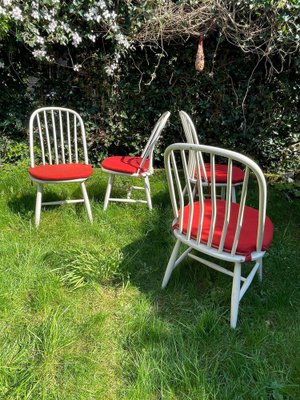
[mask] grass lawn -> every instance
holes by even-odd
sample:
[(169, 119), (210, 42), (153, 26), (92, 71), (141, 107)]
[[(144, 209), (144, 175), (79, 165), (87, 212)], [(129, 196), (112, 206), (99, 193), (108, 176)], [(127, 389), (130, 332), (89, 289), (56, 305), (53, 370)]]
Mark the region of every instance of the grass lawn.
[[(87, 184), (94, 217), (94, 225), (90, 225), (83, 205), (52, 207), (42, 211), (40, 228), (36, 230), (33, 224), (36, 187), (31, 185), (25, 168), (4, 166), (1, 170), (0, 194), (0, 233), (1, 237), (0, 258), (0, 399), (55, 399), (59, 400), (96, 399), (160, 400), (211, 399), (300, 399), (299, 316), (300, 301), (299, 234), (300, 201), (291, 200), (275, 185), (269, 188), (268, 214), (275, 225), (275, 235), (273, 245), (264, 262), (263, 284), (256, 278), (241, 303), (237, 330), (232, 330), (229, 326), (231, 279), (189, 259), (173, 273), (167, 289), (162, 291), (160, 287), (165, 268), (174, 243), (174, 238), (170, 231), (172, 216), (164, 171), (157, 171), (152, 180), (154, 210), (150, 214), (145, 205), (111, 203), (105, 213), (102, 209), (107, 176), (97, 169)], [(45, 199), (52, 200), (79, 195), (79, 185), (52, 185), (45, 188)]]

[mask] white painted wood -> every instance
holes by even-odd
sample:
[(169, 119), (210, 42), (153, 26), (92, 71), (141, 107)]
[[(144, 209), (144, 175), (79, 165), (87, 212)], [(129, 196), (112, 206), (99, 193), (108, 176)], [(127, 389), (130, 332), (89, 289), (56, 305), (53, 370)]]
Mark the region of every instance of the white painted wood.
[[(128, 193), (126, 198), (111, 198), (110, 195), (112, 188), (112, 184), (113, 182), (111, 178), (109, 178), (104, 201), (103, 209), (106, 210), (110, 201), (126, 202), (133, 203), (147, 203), (149, 210), (152, 210), (152, 202), (151, 198), (150, 185), (148, 177), (152, 175), (154, 171), (153, 168), (153, 154), (155, 146), (159, 138), (162, 131), (165, 126), (170, 115), (170, 112), (165, 112), (159, 119), (151, 133), (150, 137), (141, 155), (142, 160), (137, 172), (132, 174), (128, 173), (121, 173), (118, 171), (108, 170), (102, 167), (101, 166), (102, 170), (110, 175), (110, 177), (118, 175), (121, 176), (136, 177), (140, 177), (144, 178), (144, 186), (146, 201), (135, 200), (131, 198), (132, 190), (135, 186), (130, 186)], [(146, 161), (149, 161), (149, 167), (147, 172), (140, 172), (144, 166)]]
[[(169, 261), (163, 282), (163, 288), (167, 283), (173, 270), (187, 256), (209, 267), (225, 274), (233, 279), (231, 302), (231, 312), (230, 325), (234, 328), (237, 322), (239, 303), (251, 284), (256, 273), (261, 274), (262, 264), (262, 259), (265, 253), (261, 248), (266, 214), (266, 200), (267, 194), (265, 180), (262, 172), (255, 162), (247, 157), (235, 152), (215, 147), (185, 143), (177, 143), (168, 147), (165, 152), (165, 165), (170, 195), (174, 216), (173, 227), (176, 223), (177, 228), (173, 228), (173, 233), (177, 240)], [(246, 203), (249, 177), (250, 171), (257, 182), (259, 193), (259, 200), (258, 221), (256, 250), (252, 252), (251, 259), (256, 263), (251, 269), (247, 277), (241, 276), (241, 264), (246, 261), (245, 257), (236, 253), (239, 237), (241, 230)], [(203, 223), (203, 215), (199, 214), (198, 225), (194, 227), (198, 232), (191, 234), (191, 222), (194, 218), (194, 204), (198, 203), (201, 211), (204, 207), (205, 195), (203, 191), (204, 182), (201, 178), (201, 163), (200, 152), (202, 157), (209, 154), (211, 169), (210, 197), (212, 206), (212, 215), (207, 244), (201, 241), (201, 231)], [(232, 194), (234, 187), (232, 183), (233, 163), (240, 163), (245, 171), (240, 200), (235, 233), (231, 249), (223, 250), (229, 223), (233, 201)], [(228, 172), (227, 177), (225, 207), (224, 223), (221, 231), (216, 232), (217, 196), (215, 174), (215, 168), (218, 156), (227, 159)], [(205, 259), (191, 252), (192, 248), (195, 251), (214, 258), (234, 263), (234, 272), (211, 261)], [(188, 159), (192, 156), (195, 163), (193, 168), (198, 179), (190, 180)], [(183, 232), (183, 209), (188, 205), (190, 211), (185, 222), (187, 230)], [(217, 248), (212, 247), (214, 234), (220, 235), (220, 242)], [(179, 247), (181, 243), (188, 247), (176, 261)], [(181, 168), (183, 179), (179, 172)]]
[(231, 302), (231, 309), (230, 324), (231, 328), (235, 329), (236, 327), (237, 322), (239, 305), (240, 293), (241, 272), (241, 264), (239, 263), (235, 263), (234, 270), (234, 274), (232, 287)]
[(82, 182), (81, 184), (81, 188), (83, 195), (83, 197), (87, 212), (88, 216), (89, 219), (92, 224), (93, 220), (91, 208), (88, 195), (87, 192), (85, 184), (85, 182)]
[(41, 206), (42, 200), (43, 186), (40, 184), (39, 183), (37, 190), (36, 202), (35, 219), (35, 223), (36, 227), (38, 227), (40, 223)]
[[(71, 109), (59, 107), (44, 107), (34, 111), (30, 118), (29, 128), (30, 159), (32, 168), (36, 166), (35, 151), (38, 144), (41, 148), (42, 162), (43, 165), (54, 163), (58, 165), (63, 164), (72, 162), (72, 146), (74, 146), (74, 161), (78, 163), (83, 163), (88, 164), (88, 159), (87, 148), (84, 124), (78, 113)], [(67, 204), (85, 202), (86, 207), (89, 219), (92, 223), (92, 215), (89, 201), (87, 195), (85, 184), (86, 178), (81, 178), (68, 180), (48, 181), (38, 179), (31, 177), (31, 181), (38, 183), (38, 190), (36, 204), (36, 224), (38, 225), (40, 221), (40, 213), (41, 205), (52, 205)], [(67, 183), (80, 182), (84, 199), (66, 200), (62, 200), (51, 202), (41, 202), (42, 192), (42, 185), (46, 184)], [(83, 148), (83, 160), (79, 159), (79, 140)], [(70, 115), (74, 121), (73, 132), (73, 137), (71, 134), (71, 130)], [(68, 157), (66, 158), (65, 146), (67, 143)], [(36, 135), (39, 140), (36, 142)], [(47, 149), (47, 158), (45, 149)]]
[(74, 150), (75, 162), (78, 163), (78, 152), (77, 135), (77, 126), (76, 115), (74, 115), (73, 126), (74, 143)]
[(120, 198), (109, 198), (109, 201), (116, 202), (133, 203), (140, 203), (145, 204), (149, 205), (148, 204), (147, 200), (137, 199)]
[[(208, 266), (213, 269), (223, 273), (229, 276), (233, 277), (234, 275), (234, 273), (233, 272), (214, 263), (199, 257), (193, 254), (188, 254), (189, 257), (196, 260), (197, 261)], [(241, 276), (241, 281), (246, 281), (246, 278)]]
[(145, 178), (144, 176), (144, 181), (146, 197), (149, 210), (152, 210), (152, 205), (151, 194), (149, 178), (147, 175)]
[(110, 199), (110, 195), (112, 188), (114, 179), (114, 175), (112, 173), (109, 177), (108, 183), (106, 191), (106, 193), (104, 201), (104, 212), (107, 209), (108, 203)]
[[(179, 113), (186, 139), (187, 143), (194, 144), (199, 144), (199, 141), (196, 129), (190, 116), (185, 112), (181, 110)], [(190, 179), (195, 181), (195, 167), (196, 161), (191, 153), (189, 161)], [(209, 184), (202, 154), (200, 160), (201, 170), (203, 173), (203, 186), (209, 186)], [(244, 182), (242, 181), (233, 185), (232, 192), (232, 201), (236, 203), (236, 193), (235, 186), (241, 185)], [(216, 187), (221, 187), (221, 197), (224, 196), (224, 192), (223, 188), (226, 188), (227, 183), (219, 183), (217, 179), (215, 183)]]
[(59, 119), (60, 129), (61, 147), (62, 159), (62, 163), (65, 163), (65, 151), (64, 134), (63, 125), (62, 116), (62, 112), (63, 111), (59, 110)]
[(48, 124), (47, 116), (47, 112), (48, 111), (44, 110), (43, 115), (44, 115), (44, 119), (45, 133), (47, 146), (48, 152), (48, 160), (49, 164), (52, 164), (52, 151), (51, 147), (49, 131)]
[(84, 199), (72, 199), (68, 200), (60, 200), (56, 201), (42, 202), (42, 206), (57, 205), (69, 204), (82, 203), (84, 202)]
[(55, 163), (57, 164), (59, 163), (58, 156), (57, 136), (56, 129), (56, 124), (55, 119), (54, 112), (55, 111), (51, 110), (51, 116), (53, 132), (54, 151), (55, 155)]
[(259, 262), (256, 262), (255, 264), (244, 283), (240, 289), (240, 293), (239, 300), (240, 301), (247, 290), (252, 282), (253, 279), (258, 270), (260, 265)]
[(166, 286), (175, 267), (175, 262), (180, 246), (181, 242), (178, 239), (174, 247), (168, 263), (164, 276), (162, 284), (162, 288), (163, 290)]

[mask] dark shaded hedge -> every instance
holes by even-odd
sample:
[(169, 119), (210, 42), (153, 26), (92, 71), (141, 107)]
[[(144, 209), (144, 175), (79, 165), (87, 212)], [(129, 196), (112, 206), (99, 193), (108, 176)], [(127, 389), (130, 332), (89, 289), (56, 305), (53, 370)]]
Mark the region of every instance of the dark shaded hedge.
[(50, 105), (65, 106), (76, 109), (84, 119), (89, 137), (90, 157), (95, 166), (108, 154), (138, 153), (144, 145), (159, 114), (169, 109), (172, 113), (169, 127), (165, 129), (157, 151), (157, 166), (162, 166), (163, 152), (168, 144), (184, 140), (177, 111), (182, 109), (191, 114), (196, 125), (201, 142), (237, 150), (257, 160), (264, 169), (274, 171), (295, 169), (299, 161), (299, 110), (299, 55), (295, 55), (280, 74), (267, 77), (264, 64), (260, 63), (255, 70), (251, 79), (249, 79), (257, 61), (253, 56), (248, 56), (226, 42), (221, 43), (215, 56), (216, 40), (213, 36), (205, 39), (205, 68), (203, 72), (195, 72), (194, 64), (197, 42), (192, 40), (183, 45), (169, 45), (156, 72), (156, 78), (148, 85), (158, 59), (150, 49), (137, 51), (134, 60), (128, 59), (123, 67), (120, 79), (115, 81), (104, 74), (101, 62), (101, 54), (85, 69), (78, 73), (58, 65), (42, 65), (32, 59), (26, 49), (12, 39), (2, 45), (2, 49), (10, 49), (8, 53), (2, 54), (7, 67), (0, 69), (1, 88), (0, 101), (0, 139), (2, 162), (16, 162), (27, 154), (27, 126), (31, 112), (37, 107)]

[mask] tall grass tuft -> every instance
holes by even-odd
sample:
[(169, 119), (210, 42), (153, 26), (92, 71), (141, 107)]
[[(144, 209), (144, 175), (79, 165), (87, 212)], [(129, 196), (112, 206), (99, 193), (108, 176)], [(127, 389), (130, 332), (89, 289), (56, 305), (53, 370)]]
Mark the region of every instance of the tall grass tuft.
[(70, 250), (66, 250), (59, 252), (55, 251), (46, 255), (45, 259), (49, 266), (52, 267), (52, 271), (58, 274), (63, 284), (74, 290), (94, 281), (96, 282), (105, 284), (114, 280), (122, 277), (120, 266), (123, 256), (121, 251), (117, 248), (111, 248), (102, 246), (99, 248), (94, 248), (91, 250), (77, 248)]

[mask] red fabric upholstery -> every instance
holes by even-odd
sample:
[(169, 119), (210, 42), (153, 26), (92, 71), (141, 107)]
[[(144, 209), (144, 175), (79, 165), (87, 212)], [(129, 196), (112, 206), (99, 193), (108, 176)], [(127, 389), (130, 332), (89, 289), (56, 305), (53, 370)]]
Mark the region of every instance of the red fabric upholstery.
[[(245, 256), (247, 261), (251, 261), (251, 253), (256, 250), (256, 246), (258, 219), (258, 211), (251, 207), (245, 206), (244, 217), (237, 248), (236, 253)], [(224, 245), (224, 251), (231, 252), (237, 223), (239, 207), (239, 203), (231, 203), (231, 210), (229, 223)], [(217, 200), (217, 208), (215, 230), (212, 242), (212, 247), (218, 248), (220, 241), (224, 222), (226, 201), (222, 200)], [(201, 238), (201, 243), (206, 244), (208, 240), (210, 226), (211, 224), (212, 204), (210, 199), (204, 201), (204, 217)], [(270, 219), (266, 217), (263, 243), (262, 250), (267, 250), (271, 244), (273, 236), (273, 225)], [(192, 231), (191, 235), (193, 239), (197, 239), (197, 232), (199, 221), (200, 206), (198, 200), (194, 204), (194, 212), (192, 226)], [(184, 208), (183, 234), (187, 232), (190, 207), (189, 205)], [(179, 226), (178, 221), (173, 225), (173, 229), (177, 229)]]
[[(227, 173), (228, 165), (216, 164), (215, 167), (215, 175), (216, 183), (227, 183)], [(244, 176), (244, 172), (240, 168), (233, 166), (232, 169), (232, 183), (234, 184), (243, 182)], [(211, 182), (211, 171), (210, 164), (205, 162), (205, 166), (208, 182)], [(201, 170), (201, 174), (202, 180), (204, 180), (204, 176)], [(195, 177), (197, 177), (197, 171), (195, 171)]]
[(29, 173), (33, 178), (41, 180), (49, 181), (70, 180), (83, 178), (87, 178), (91, 175), (93, 171), (91, 166), (86, 164), (75, 163), (65, 164), (41, 165), (37, 166), (28, 169)]
[[(131, 174), (137, 173), (139, 167), (142, 161), (142, 157), (120, 156), (113, 156), (107, 158), (102, 161), (102, 167), (108, 170), (124, 173)], [(140, 171), (142, 173), (147, 172), (149, 168), (149, 160), (146, 160), (143, 166)]]

